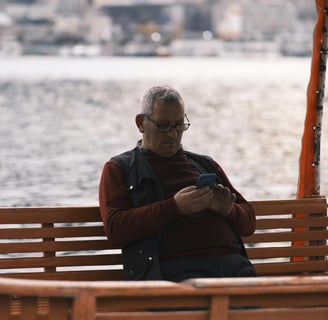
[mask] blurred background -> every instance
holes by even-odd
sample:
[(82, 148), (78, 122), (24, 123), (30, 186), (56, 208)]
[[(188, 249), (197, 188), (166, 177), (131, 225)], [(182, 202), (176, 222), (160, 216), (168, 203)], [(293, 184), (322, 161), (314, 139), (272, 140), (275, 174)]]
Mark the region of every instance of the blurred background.
[[(210, 155), (220, 163), (237, 189), (250, 200), (295, 197), (298, 178), (298, 165), (306, 106), (306, 91), (310, 75), (312, 47), (312, 36), (316, 19), (315, 1), (302, 0), (60, 0), (0, 0), (0, 206), (97, 205), (100, 174), (104, 163), (114, 155), (134, 147), (140, 136), (134, 123), (135, 114), (140, 111), (140, 100), (145, 90), (151, 85), (168, 84), (179, 90), (183, 96), (192, 125), (184, 136), (183, 144), (186, 149)], [(321, 193), (327, 196), (328, 160), (325, 140), (328, 128), (324, 118), (322, 132), (321, 177)]]
[(241, 0), (237, 1), (223, 0), (60, 0), (0, 0), (0, 55), (10, 54), (21, 55), (33, 54), (71, 56), (125, 55), (132, 56), (169, 56), (186, 55), (219, 56), (237, 54), (263, 53), (304, 56), (310, 54), (311, 49), (310, 36), (316, 16), (314, 1), (304, 0)]

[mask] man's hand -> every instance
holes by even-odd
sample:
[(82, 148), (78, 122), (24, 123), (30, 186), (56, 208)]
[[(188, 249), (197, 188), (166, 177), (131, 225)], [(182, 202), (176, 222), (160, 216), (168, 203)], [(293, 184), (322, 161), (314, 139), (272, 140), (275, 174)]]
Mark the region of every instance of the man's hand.
[(205, 209), (209, 209), (213, 211), (218, 213), (223, 216), (227, 216), (230, 212), (236, 198), (236, 195), (230, 191), (230, 189), (219, 184), (212, 188), (208, 187), (204, 187), (200, 189), (196, 189), (193, 185), (182, 189), (174, 195), (174, 199), (181, 213), (185, 215), (190, 215), (196, 213)]
[(182, 215), (190, 215), (196, 213), (209, 207), (209, 205), (213, 200), (213, 190), (208, 187), (205, 187), (197, 190), (195, 186), (191, 186), (184, 188), (179, 191), (174, 195), (174, 199)]
[(217, 212), (223, 216), (227, 216), (230, 212), (233, 205), (236, 199), (236, 195), (230, 191), (230, 189), (219, 184), (212, 188), (213, 192), (213, 197), (209, 205), (209, 209), (215, 212)]

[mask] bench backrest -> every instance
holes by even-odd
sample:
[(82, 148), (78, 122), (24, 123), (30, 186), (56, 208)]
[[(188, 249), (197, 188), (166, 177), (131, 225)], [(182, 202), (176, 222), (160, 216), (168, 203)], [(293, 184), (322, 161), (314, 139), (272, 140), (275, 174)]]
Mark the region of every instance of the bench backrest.
[(121, 250), (111, 246), (104, 234), (103, 225), (101, 221), (98, 207), (58, 207), (54, 208), (0, 208), (0, 276), (4, 275), (21, 278), (39, 279), (74, 280), (88, 280), (122, 279), (122, 269)]
[[(98, 207), (56, 207), (54, 208), (0, 208), (0, 276), (35, 279), (78, 280), (118, 280), (123, 279), (121, 250), (110, 245), (104, 233)], [(259, 275), (281, 275), (311, 273), (322, 273), (328, 271), (328, 247), (327, 243), (328, 235), (328, 219), (326, 214), (327, 206), (325, 198), (305, 199), (252, 201), (257, 217), (257, 230), (255, 234), (244, 239), (249, 257), (253, 261)]]
[(327, 259), (328, 253), (328, 229), (327, 205), (325, 198), (309, 198), (296, 200), (253, 201), (252, 203), (256, 211), (257, 221), (256, 232), (251, 236), (243, 238), (246, 245), (249, 258), (254, 262), (258, 275), (283, 275), (328, 272), (328, 263)]

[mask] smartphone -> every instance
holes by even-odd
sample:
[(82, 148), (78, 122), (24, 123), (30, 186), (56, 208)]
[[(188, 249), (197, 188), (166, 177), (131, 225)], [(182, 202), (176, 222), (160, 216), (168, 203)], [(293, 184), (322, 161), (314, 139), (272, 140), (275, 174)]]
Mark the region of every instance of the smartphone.
[(216, 181), (217, 175), (214, 173), (207, 173), (205, 174), (201, 174), (198, 179), (196, 186), (197, 189), (207, 186), (213, 187), (216, 183)]

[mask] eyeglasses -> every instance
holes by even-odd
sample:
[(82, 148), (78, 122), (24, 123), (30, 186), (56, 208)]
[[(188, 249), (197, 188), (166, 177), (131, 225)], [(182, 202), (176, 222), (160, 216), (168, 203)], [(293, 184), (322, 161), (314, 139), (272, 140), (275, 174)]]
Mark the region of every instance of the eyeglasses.
[(186, 114), (185, 113), (185, 117), (187, 121), (186, 123), (179, 123), (174, 125), (168, 124), (161, 124), (151, 119), (148, 115), (144, 114), (143, 115), (144, 117), (151, 122), (156, 126), (157, 126), (158, 132), (162, 133), (166, 133), (170, 132), (173, 128), (175, 128), (177, 132), (182, 132), (188, 130), (191, 124)]

